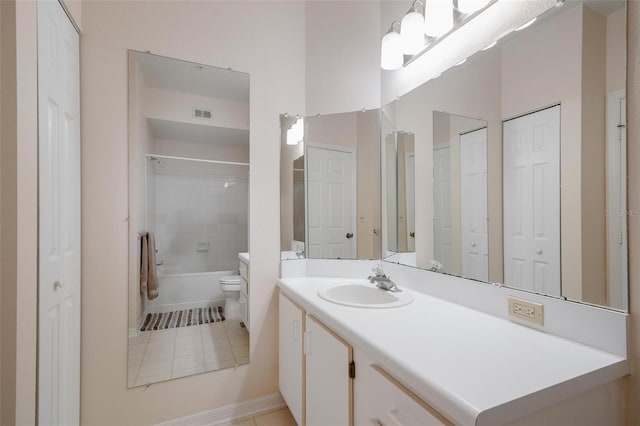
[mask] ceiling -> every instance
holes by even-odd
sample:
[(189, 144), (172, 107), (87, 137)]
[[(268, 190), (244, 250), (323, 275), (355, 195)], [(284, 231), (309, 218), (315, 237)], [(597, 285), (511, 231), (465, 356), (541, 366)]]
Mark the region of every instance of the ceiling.
[(249, 103), (249, 74), (160, 56), (136, 51), (131, 52), (140, 65), (145, 81), (146, 86), (158, 89), (184, 93), (200, 96)]
[(151, 129), (156, 138), (178, 141), (196, 142), (223, 145), (231, 144), (238, 145), (249, 145), (249, 131), (237, 129), (219, 127), (208, 125), (196, 124), (148, 118)]

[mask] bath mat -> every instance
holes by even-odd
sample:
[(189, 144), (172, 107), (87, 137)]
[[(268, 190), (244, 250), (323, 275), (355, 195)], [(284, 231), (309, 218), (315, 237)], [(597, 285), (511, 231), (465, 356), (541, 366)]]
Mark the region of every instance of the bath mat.
[(140, 331), (144, 331), (159, 330), (218, 322), (225, 321), (224, 310), (222, 306), (215, 307), (197, 308), (160, 313), (150, 313), (146, 316)]

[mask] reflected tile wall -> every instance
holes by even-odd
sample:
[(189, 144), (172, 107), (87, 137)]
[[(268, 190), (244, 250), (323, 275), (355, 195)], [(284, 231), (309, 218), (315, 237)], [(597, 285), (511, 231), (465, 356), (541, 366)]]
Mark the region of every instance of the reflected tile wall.
[(155, 225), (157, 257), (176, 272), (196, 272), (234, 270), (238, 268), (238, 253), (248, 251), (248, 176), (194, 176), (170, 174), (157, 174), (151, 183), (154, 201), (149, 198), (148, 213), (149, 223)]

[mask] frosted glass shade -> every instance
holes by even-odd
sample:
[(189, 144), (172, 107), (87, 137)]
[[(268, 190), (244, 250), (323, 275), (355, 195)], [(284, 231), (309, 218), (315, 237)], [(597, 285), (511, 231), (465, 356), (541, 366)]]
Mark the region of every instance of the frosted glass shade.
[(299, 118), (292, 126), (291, 128), (287, 130), (287, 145), (297, 145), (298, 143), (303, 141), (304, 137), (304, 118)]
[(452, 0), (427, 0), (425, 7), (425, 21), (424, 32), (427, 36), (434, 37), (440, 37), (452, 29), (453, 25), (453, 15)]
[(467, 14), (471, 14), (479, 10), (487, 5), (491, 0), (458, 0), (458, 10), (462, 13)]
[(424, 29), (424, 18), (421, 12), (413, 11), (406, 14), (403, 18), (401, 24), (401, 29), (400, 33), (403, 53), (410, 55), (413, 55), (419, 52), (423, 49), (425, 44)]
[(387, 33), (383, 38), (381, 44), (381, 68), (385, 70), (394, 70), (400, 68), (403, 64), (404, 60), (402, 48), (401, 36), (397, 31), (393, 30)]

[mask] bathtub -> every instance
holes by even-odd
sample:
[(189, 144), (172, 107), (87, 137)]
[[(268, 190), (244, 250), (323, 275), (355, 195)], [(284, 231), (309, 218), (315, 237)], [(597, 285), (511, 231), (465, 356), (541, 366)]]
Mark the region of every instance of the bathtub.
[(159, 267), (157, 271), (159, 286), (159, 294), (157, 298), (147, 302), (146, 313), (155, 313), (209, 306), (224, 306), (224, 296), (219, 285), (219, 279), (224, 276), (237, 275), (237, 271), (200, 272), (192, 273), (183, 273), (171, 268)]

